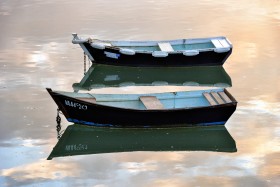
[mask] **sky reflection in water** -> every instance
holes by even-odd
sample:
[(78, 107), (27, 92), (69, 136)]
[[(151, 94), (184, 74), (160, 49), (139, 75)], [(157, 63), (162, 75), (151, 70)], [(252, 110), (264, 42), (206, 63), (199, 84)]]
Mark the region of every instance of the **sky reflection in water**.
[[(78, 186), (90, 185), (95, 186), (210, 186), (224, 185), (233, 186), (279, 186), (280, 128), (279, 106), (280, 102), (279, 60), (280, 40), (279, 30), (280, 24), (280, 2), (271, 0), (265, 1), (248, 1), (236, 2), (231, 0), (221, 1), (174, 1), (120, 1), (116, 3), (105, 1), (81, 1), (77, 2), (67, 1), (37, 1), (0, 1), (0, 12), (1, 33), (0, 38), (0, 111), (1, 121), (0, 132), (1, 186), (37, 185)], [(44, 89), (50, 87), (59, 90), (72, 90), (72, 83), (80, 81), (83, 75), (82, 50), (77, 46), (71, 44), (71, 32), (87, 35), (94, 35), (100, 38), (119, 39), (166, 39), (202, 37), (225, 35), (232, 41), (234, 47), (232, 54), (224, 66), (227, 72), (231, 76), (233, 87), (229, 89), (239, 102), (237, 110), (225, 126), (236, 141), (238, 151), (234, 153), (202, 152), (148, 152), (114, 153), (55, 158), (51, 161), (45, 160), (57, 142), (55, 125), (56, 106)], [(68, 124), (63, 117), (62, 126), (64, 130)], [(130, 88), (122, 88), (118, 91), (131, 91)], [(167, 89), (161, 87), (152, 89)]]

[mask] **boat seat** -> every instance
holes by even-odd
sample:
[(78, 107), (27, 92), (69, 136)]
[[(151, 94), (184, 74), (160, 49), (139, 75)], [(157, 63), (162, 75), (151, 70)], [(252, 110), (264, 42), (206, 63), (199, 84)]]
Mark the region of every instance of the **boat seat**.
[(168, 42), (164, 43), (158, 43), (158, 45), (162, 52), (163, 51), (167, 52), (174, 51), (171, 45), (169, 44), (171, 43), (166, 43)]
[(220, 96), (225, 102), (226, 103), (231, 103), (232, 102), (230, 98), (227, 96), (225, 92), (218, 92), (218, 93)]
[(204, 96), (211, 106), (213, 106), (217, 105), (217, 103), (214, 99), (210, 94), (209, 92), (204, 92), (203, 94)]
[(203, 93), (204, 97), (206, 98), (210, 105), (214, 106), (215, 105), (222, 104), (231, 103), (232, 101), (227, 95), (226, 93), (222, 91), (223, 92), (209, 92), (211, 93), (207, 92)]
[(87, 102), (92, 103), (96, 103), (96, 98), (92, 97), (93, 98), (77, 98), (77, 99)]
[(215, 48), (219, 48), (217, 49), (222, 48), (230, 48), (230, 46), (226, 40), (224, 39), (213, 39), (211, 40), (215, 47)]
[(220, 39), (219, 41), (222, 45), (224, 48), (229, 48), (230, 46), (226, 40), (224, 39)]
[(139, 101), (143, 101), (142, 102), (146, 108), (147, 109), (153, 110), (154, 109), (164, 109), (164, 107), (162, 103), (154, 96), (142, 96), (138, 98), (141, 100)]
[(225, 103), (222, 98), (221, 98), (217, 92), (213, 92), (209, 93), (211, 94), (214, 99), (215, 99), (218, 104), (225, 104)]

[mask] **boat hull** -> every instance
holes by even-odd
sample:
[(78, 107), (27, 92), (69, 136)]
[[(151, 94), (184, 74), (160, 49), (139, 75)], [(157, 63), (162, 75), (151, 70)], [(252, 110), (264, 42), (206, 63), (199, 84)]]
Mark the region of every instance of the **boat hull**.
[(146, 110), (142, 110), (122, 108), (100, 105), (80, 100), (55, 92), (50, 89), (47, 89), (49, 93), (69, 122), (72, 122), (86, 125), (101, 126), (130, 127), (143, 127), (166, 126), (193, 126), (216, 125), (224, 125), (236, 109), (237, 102), (213, 106), (191, 108), (169, 109)]
[(223, 65), (232, 52), (232, 47), (229, 51), (225, 52), (218, 53), (214, 51), (203, 51), (198, 54), (194, 56), (186, 56), (182, 53), (170, 53), (165, 57), (155, 57), (150, 53), (136, 53), (133, 55), (129, 55), (120, 53), (119, 48), (105, 47), (105, 49), (98, 49), (91, 46), (90, 43), (84, 42), (86, 43), (80, 44), (85, 48), (87, 53), (92, 56), (94, 63), (113, 65), (120, 66), (140, 66), (145, 67), (149, 66), (153, 67), (158, 66), (164, 66), (162, 67), (168, 66), (172, 67), (181, 66), (210, 66)]

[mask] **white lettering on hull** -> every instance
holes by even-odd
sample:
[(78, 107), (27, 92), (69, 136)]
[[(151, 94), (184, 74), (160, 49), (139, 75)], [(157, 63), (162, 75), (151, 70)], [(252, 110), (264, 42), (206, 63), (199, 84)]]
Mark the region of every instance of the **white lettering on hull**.
[(78, 103), (66, 100), (65, 101), (65, 105), (68, 106), (79, 109), (80, 110), (87, 110), (87, 105), (83, 105)]

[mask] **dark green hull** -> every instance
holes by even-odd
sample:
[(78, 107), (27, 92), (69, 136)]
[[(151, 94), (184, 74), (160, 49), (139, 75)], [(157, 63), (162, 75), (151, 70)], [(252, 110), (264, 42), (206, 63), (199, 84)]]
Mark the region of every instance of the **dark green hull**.
[(126, 55), (120, 53), (119, 48), (111, 47), (107, 47), (104, 49), (97, 49), (93, 47), (88, 43), (83, 43), (86, 49), (92, 57), (96, 63), (112, 65), (117, 66), (152, 67), (172, 67), (195, 66), (222, 66), (225, 62), (232, 52), (232, 48), (226, 52), (218, 53), (211, 51), (201, 51), (198, 55), (192, 56), (186, 56), (181, 53), (172, 53), (165, 57), (155, 57), (150, 53), (137, 53), (134, 55)]

